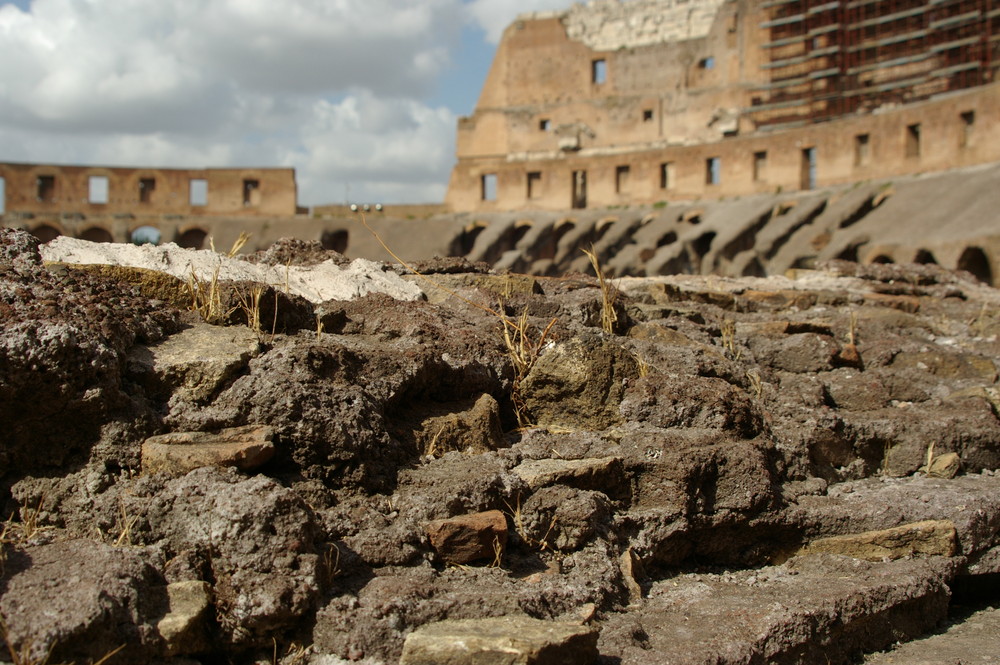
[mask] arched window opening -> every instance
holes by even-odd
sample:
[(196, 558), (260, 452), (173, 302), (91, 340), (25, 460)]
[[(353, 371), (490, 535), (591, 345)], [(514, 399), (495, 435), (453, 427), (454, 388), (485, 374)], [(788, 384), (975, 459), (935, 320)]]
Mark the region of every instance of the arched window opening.
[(324, 249), (335, 251), (342, 254), (346, 252), (349, 242), (349, 231), (342, 229), (325, 231), (321, 234), (320, 242)]
[(177, 245), (184, 248), (195, 249), (200, 249), (204, 248), (208, 233), (201, 228), (192, 228), (180, 234), (175, 241)]
[(96, 227), (90, 227), (79, 234), (80, 239), (92, 242), (107, 243), (113, 242), (113, 238), (110, 232), (104, 228), (94, 226)]
[(57, 229), (51, 226), (45, 224), (38, 226), (31, 230), (31, 234), (35, 236), (40, 242), (45, 243), (50, 241), (61, 235), (61, 232)]
[(988, 284), (992, 284), (992, 271), (988, 257), (981, 248), (975, 247), (969, 247), (964, 250), (959, 259), (956, 267), (960, 270), (964, 270), (969, 272), (982, 282)]

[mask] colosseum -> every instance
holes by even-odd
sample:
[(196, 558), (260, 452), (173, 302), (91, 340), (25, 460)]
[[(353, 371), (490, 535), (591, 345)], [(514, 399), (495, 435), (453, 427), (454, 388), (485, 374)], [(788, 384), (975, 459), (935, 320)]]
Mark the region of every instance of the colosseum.
[[(504, 32), (473, 115), (458, 120), (456, 158), (444, 206), (386, 206), (366, 219), (404, 260), (457, 255), (501, 269), (547, 276), (590, 269), (579, 248), (592, 246), (611, 275), (694, 273), (740, 276), (778, 275), (833, 259), (873, 262), (923, 262), (969, 271), (986, 283), (1000, 284), (1000, 242), (995, 211), (1000, 209), (1000, 83), (1000, 0), (594, 0), (565, 10), (520, 15)], [(392, 259), (348, 205), (298, 207), (292, 169), (135, 169), (0, 163), (0, 223), (28, 230), (45, 241), (60, 234), (93, 240), (124, 242), (142, 226), (155, 226), (166, 240), (190, 247), (229, 246), (244, 230), (253, 234), (246, 250), (264, 249), (282, 236), (313, 240), (355, 258)]]
[(1000, 0), (596, 0), (561, 11), (521, 15), (504, 33), (474, 113), (459, 121), (455, 164), (446, 201), (454, 211), (581, 209), (804, 190), (1000, 161), (1000, 138), (991, 130), (1000, 120), (1000, 87), (994, 82), (1000, 61)]

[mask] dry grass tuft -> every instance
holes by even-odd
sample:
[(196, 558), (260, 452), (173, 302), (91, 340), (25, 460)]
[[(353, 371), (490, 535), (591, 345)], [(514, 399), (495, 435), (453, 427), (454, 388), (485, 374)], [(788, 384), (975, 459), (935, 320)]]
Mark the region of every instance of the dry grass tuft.
[(455, 291), (435, 282), (403, 260), (391, 249), (368, 223), (363, 213), (361, 219), (362, 223), (386, 252), (403, 267), (427, 283), (479, 310), (493, 316), (500, 322), (501, 338), (514, 368), (514, 377), (511, 397), (519, 427), (529, 427), (532, 423), (524, 402), (522, 387), (523, 381), (534, 365), (545, 345), (546, 339), (557, 319), (553, 318), (540, 334), (528, 321), (527, 309), (516, 319), (507, 316), (501, 303), (496, 310), (485, 306), (468, 299)]
[(114, 543), (114, 547), (133, 546), (132, 535), (132, 528), (138, 520), (138, 515), (129, 515), (126, 507), (124, 501), (119, 499), (119, 514), (117, 518), (116, 530), (118, 530), (119, 534)]
[(189, 309), (198, 313), (205, 323), (217, 324), (223, 321), (231, 313), (223, 310), (221, 295), (218, 281), (220, 266), (214, 270), (211, 280), (205, 281), (198, 279), (192, 267), (187, 284), (191, 304)]
[(515, 321), (503, 314), (501, 330), (503, 342), (514, 367), (514, 378), (512, 386), (511, 397), (519, 427), (529, 427), (534, 424), (526, 405), (523, 383), (540, 356), (548, 335), (556, 320), (552, 319), (544, 330), (539, 334), (529, 325), (527, 309)]
[[(50, 529), (51, 527), (41, 525), (39, 519), (42, 512), (45, 497), (43, 494), (34, 507), (28, 504), (22, 505), (18, 511), (21, 521), (15, 521), (13, 513), (4, 524), (0, 532), (0, 547), (9, 544), (18, 544), (23, 545), (29, 542), (42, 532)], [(5, 559), (5, 554), (0, 554), (0, 567)]]
[(750, 384), (751, 389), (755, 398), (759, 400), (762, 396), (763, 388), (763, 380), (758, 370), (754, 369), (745, 372)]
[(248, 326), (255, 334), (259, 342), (272, 342), (276, 334), (278, 306), (279, 304), (277, 291), (275, 297), (273, 317), (269, 340), (263, 331), (261, 323), (261, 300), (265, 287), (260, 284), (253, 284), (246, 292), (240, 288), (233, 291), (237, 301), (236, 309), (242, 310)]
[(728, 318), (723, 320), (720, 328), (721, 340), (722, 345), (728, 357), (733, 360), (739, 360), (743, 351), (736, 348), (736, 325), (734, 320)]
[(528, 535), (523, 524), (523, 516), (521, 508), (520, 495), (518, 495), (515, 507), (504, 501), (508, 509), (507, 516), (511, 518), (517, 534), (525, 544), (540, 551), (552, 550), (552, 546), (548, 542), (549, 535), (556, 524), (557, 520), (556, 516), (553, 517), (543, 537), (539, 540), (534, 539)]
[(592, 244), (590, 249), (581, 249), (589, 259), (599, 282), (602, 296), (601, 325), (604, 331), (613, 335), (617, 331), (618, 321), (616, 305), (620, 295), (619, 289), (606, 278)]

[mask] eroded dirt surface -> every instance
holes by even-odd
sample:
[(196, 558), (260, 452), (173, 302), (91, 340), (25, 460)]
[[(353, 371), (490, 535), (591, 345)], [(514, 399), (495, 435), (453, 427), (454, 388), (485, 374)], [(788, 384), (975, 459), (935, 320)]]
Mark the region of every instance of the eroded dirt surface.
[[(519, 615), (599, 629), (596, 659), (604, 663), (812, 663), (821, 655), (838, 664), (923, 636), (946, 621), (952, 589), (1000, 574), (1000, 546), (999, 293), (966, 275), (925, 266), (825, 264), (789, 279), (627, 278), (615, 282), (615, 322), (602, 329), (606, 296), (592, 277), (538, 278), (488, 273), (482, 266), (439, 259), (422, 263), (424, 300), (401, 302), (383, 294), (312, 304), (270, 293), (270, 313), (254, 331), (251, 316), (220, 316), (225, 328), (154, 298), (148, 279), (43, 262), (30, 235), (2, 229), (0, 240), (0, 497), (10, 518), (3, 536), (0, 606), (12, 650), (55, 661), (95, 661), (128, 644), (110, 663), (397, 663), (409, 633), (434, 621)], [(149, 437), (193, 432), (216, 437), (216, 463), (179, 475), (156, 472)], [(506, 539), (468, 539), (459, 566), (427, 534), (452, 518), (497, 529), (491, 510), (504, 515)], [(810, 541), (864, 533), (867, 542), (891, 541), (893, 555), (869, 562), (846, 554), (799, 552)], [(273, 264), (346, 259), (291, 241), (256, 258)], [(252, 470), (227, 457), (248, 430), (272, 451)], [(919, 521), (936, 527), (905, 534), (935, 534), (930, 542), (906, 542), (893, 529)], [(978, 633), (970, 628), (959, 660), (972, 663)], [(266, 321), (299, 321), (273, 331)]]

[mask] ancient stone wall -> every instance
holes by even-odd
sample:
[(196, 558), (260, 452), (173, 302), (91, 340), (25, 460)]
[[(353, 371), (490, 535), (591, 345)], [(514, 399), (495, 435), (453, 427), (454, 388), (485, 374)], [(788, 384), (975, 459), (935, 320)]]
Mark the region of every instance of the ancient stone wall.
[(634, 0), (624, 3), (619, 0), (596, 0), (585, 4), (576, 4), (566, 12), (563, 18), (567, 36), (573, 40), (581, 42), (596, 51), (608, 51), (704, 37), (708, 35), (718, 9), (723, 4), (723, 0)]
[[(757, 193), (804, 190), (849, 183), (1000, 161), (1000, 140), (988, 129), (1000, 121), (1000, 84), (996, 84), (874, 114), (857, 115), (783, 131), (751, 133), (693, 145), (636, 146), (633, 150), (583, 149), (559, 155), (521, 159), (485, 156), (460, 162), (453, 173), (448, 198), (453, 210), (559, 210), (572, 207), (591, 208), (748, 195)], [(481, 191), (483, 178), (495, 178), (495, 199), (484, 202)], [(579, 197), (579, 179), (584, 178), (583, 201)]]
[(5, 198), (3, 209), (6, 215), (37, 215), (42, 214), (81, 218), (88, 216), (117, 215), (225, 215), (230, 216), (295, 215), (297, 190), (294, 169), (161, 169), (17, 163), (0, 163), (0, 177), (3, 181)]
[[(446, 201), (454, 211), (553, 210), (627, 205), (807, 189), (886, 176), (900, 176), (1000, 160), (1000, 137), (985, 129), (1000, 120), (1000, 84), (994, 83), (1000, 62), (1000, 45), (987, 47), (977, 34), (1000, 34), (1000, 2), (916, 2), (908, 12), (892, 12), (886, 3), (821, 2), (817, 0), (743, 0), (692, 2), (673, 0), (596, 1), (563, 11), (521, 15), (505, 32), (474, 114), (459, 121), (455, 165)], [(934, 26), (934, 31), (914, 28), (915, 21)]]

